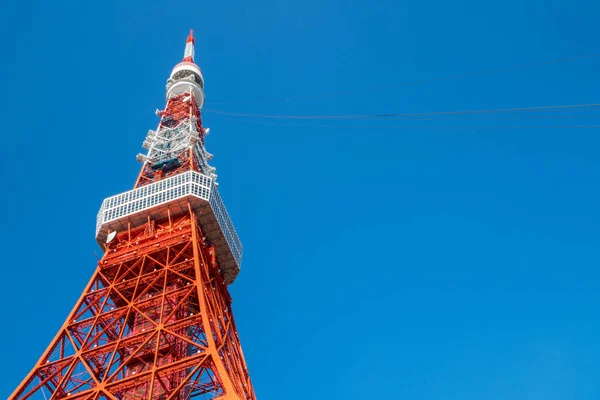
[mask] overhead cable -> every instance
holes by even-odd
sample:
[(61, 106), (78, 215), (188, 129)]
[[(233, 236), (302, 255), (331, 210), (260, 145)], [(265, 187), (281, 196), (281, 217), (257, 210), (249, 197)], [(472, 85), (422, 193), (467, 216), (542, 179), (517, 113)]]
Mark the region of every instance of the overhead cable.
[(589, 103), (585, 104), (557, 105), (530, 107), (524, 107), (489, 109), (462, 110), (454, 111), (421, 112), (415, 113), (388, 113), (366, 114), (344, 115), (274, 115), (230, 112), (206, 109), (203, 111), (218, 115), (225, 115), (237, 117), (271, 119), (319, 119), (336, 120), (359, 119), (372, 119), (391, 118), (412, 117), (433, 116), (456, 115), (481, 114), (542, 111), (567, 109), (588, 108), (600, 107), (600, 103)]

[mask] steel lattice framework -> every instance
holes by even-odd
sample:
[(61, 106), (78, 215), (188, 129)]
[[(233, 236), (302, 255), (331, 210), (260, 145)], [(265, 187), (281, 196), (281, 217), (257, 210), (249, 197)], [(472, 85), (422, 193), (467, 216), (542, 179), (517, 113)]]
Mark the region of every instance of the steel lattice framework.
[(215, 171), (208, 163), (212, 156), (204, 147), (204, 139), (209, 130), (202, 127), (200, 111), (204, 101), (204, 81), (200, 69), (194, 62), (194, 39), (191, 32), (187, 42), (183, 61), (174, 68), (167, 83), (167, 107), (156, 113), (162, 117), (158, 129), (149, 132), (143, 145), (149, 153), (137, 155), (143, 165), (133, 190), (107, 198), (103, 203), (97, 218), (96, 236), (105, 251), (90, 281), (63, 326), (35, 366), (9, 399), (76, 399), (80, 400), (187, 399), (255, 399), (234, 321), (227, 286), (236, 279), (241, 261), (241, 244), (218, 192)]

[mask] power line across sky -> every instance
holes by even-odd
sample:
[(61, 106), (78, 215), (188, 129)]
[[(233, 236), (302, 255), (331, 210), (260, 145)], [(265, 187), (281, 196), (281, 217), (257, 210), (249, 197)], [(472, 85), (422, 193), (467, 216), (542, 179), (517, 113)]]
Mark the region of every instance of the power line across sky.
[(340, 120), (373, 119), (412, 117), (441, 116), (458, 115), (487, 114), (495, 114), (525, 112), (534, 112), (596, 108), (600, 107), (600, 103), (586, 103), (582, 104), (556, 105), (528, 107), (516, 107), (489, 109), (479, 109), (425, 112), (407, 113), (384, 113), (364, 114), (342, 115), (288, 115), (241, 113), (223, 111), (206, 109), (204, 111), (212, 114), (238, 117), (264, 119), (313, 120)]

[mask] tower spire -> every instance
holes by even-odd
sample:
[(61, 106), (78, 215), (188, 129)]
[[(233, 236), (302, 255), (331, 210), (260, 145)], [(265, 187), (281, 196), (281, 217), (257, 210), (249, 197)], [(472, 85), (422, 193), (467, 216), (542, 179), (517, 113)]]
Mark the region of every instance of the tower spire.
[(195, 39), (193, 33), (193, 29), (191, 29), (186, 41), (186, 45), (184, 55), (183, 61), (186, 62), (194, 62), (195, 49), (194, 48)]

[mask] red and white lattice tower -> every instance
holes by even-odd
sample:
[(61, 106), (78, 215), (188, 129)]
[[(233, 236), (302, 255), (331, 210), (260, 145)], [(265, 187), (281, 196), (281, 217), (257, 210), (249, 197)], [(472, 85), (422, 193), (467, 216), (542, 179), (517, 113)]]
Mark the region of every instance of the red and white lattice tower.
[(191, 32), (186, 44), (184, 60), (175, 66), (167, 82), (167, 108), (156, 113), (161, 117), (157, 131), (150, 130), (142, 146), (149, 152), (137, 156), (143, 165), (134, 189), (105, 199), (97, 216), (96, 237), (105, 252), (79, 300), (56, 336), (35, 366), (9, 399), (131, 400), (136, 399), (255, 399), (234, 320), (227, 286), (235, 280), (241, 263), (242, 247), (217, 189), (215, 168), (209, 165), (212, 155), (205, 150), (204, 141), (209, 130), (202, 126), (201, 111), (205, 99), (203, 74), (194, 61), (194, 38)]

